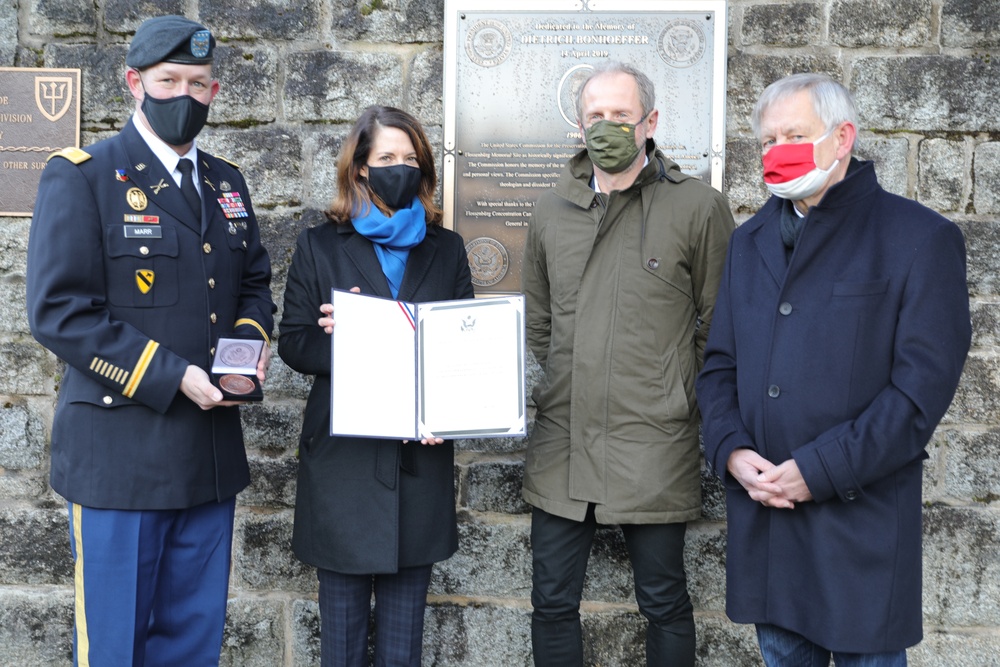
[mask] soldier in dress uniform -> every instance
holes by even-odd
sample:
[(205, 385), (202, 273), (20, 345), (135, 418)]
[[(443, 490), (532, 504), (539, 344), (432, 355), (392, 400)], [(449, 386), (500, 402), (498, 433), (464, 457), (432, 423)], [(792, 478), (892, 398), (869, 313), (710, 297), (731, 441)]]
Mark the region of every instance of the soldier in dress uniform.
[(51, 485), (68, 502), (72, 552), (75, 565), (74, 665), (218, 665), (228, 592), (235, 495), (250, 482), (237, 401), (225, 399), (208, 372), (220, 336), (254, 337), (265, 342), (256, 373), (259, 383), (265, 379), (275, 307), (270, 294), (270, 268), (243, 176), (235, 165), (197, 149), (195, 141), (220, 86), (211, 73), (215, 39), (206, 27), (178, 15), (147, 19), (137, 30), (126, 57), (125, 81), (136, 102), (133, 116), (118, 135), (81, 149), (69, 148), (52, 155), (42, 176), (30, 234), (27, 268), (27, 309), (33, 336), (65, 362), (51, 436)]

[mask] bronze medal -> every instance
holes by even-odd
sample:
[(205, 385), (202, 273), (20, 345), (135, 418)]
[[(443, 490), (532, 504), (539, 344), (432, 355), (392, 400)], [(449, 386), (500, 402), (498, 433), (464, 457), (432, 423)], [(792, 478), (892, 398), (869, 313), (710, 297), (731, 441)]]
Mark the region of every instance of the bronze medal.
[(126, 194), (126, 198), (127, 202), (132, 209), (138, 211), (142, 211), (147, 207), (148, 203), (147, 197), (143, 191), (137, 188), (130, 188)]
[(220, 387), (225, 391), (234, 395), (243, 395), (248, 394), (254, 390), (255, 384), (251, 379), (242, 375), (232, 374), (222, 375), (219, 381)]

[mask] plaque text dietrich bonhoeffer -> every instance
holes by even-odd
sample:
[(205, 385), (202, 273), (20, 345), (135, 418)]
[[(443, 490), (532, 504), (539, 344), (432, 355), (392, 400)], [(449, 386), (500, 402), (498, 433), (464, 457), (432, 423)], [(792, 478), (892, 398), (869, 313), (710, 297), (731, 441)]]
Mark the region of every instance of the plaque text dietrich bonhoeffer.
[(449, 0), (446, 6), (445, 77), (444, 197), (447, 222), (465, 238), (474, 282), (479, 293), (519, 292), (521, 263), (527, 227), (536, 200), (543, 191), (555, 185), (565, 163), (583, 147), (575, 106), (578, 88), (595, 64), (610, 59), (626, 62), (647, 73), (654, 82), (660, 119), (655, 139), (660, 149), (683, 169), (721, 189), (724, 156), (725, 52), (725, 0), (659, 1), (618, 0), (611, 11), (582, 10), (566, 0), (540, 0), (530, 3), (531, 9), (503, 11), (487, 8), (483, 0)]
[(70, 146), (79, 147), (80, 103), (80, 69), (0, 68), (0, 180), (4, 185), (0, 190), (0, 215), (31, 216), (40, 177), (50, 153)]

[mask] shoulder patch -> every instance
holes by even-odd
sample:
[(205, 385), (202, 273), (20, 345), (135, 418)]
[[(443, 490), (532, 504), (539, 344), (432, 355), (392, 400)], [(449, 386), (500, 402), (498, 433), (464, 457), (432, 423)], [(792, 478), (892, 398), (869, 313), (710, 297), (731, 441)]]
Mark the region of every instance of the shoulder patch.
[(75, 164), (79, 164), (91, 158), (92, 156), (84, 150), (73, 147), (68, 147), (50, 154), (47, 161), (52, 159), (54, 157), (61, 157), (66, 159)]
[(221, 156), (215, 155), (213, 155), (213, 156), (237, 169), (241, 169), (239, 165)]

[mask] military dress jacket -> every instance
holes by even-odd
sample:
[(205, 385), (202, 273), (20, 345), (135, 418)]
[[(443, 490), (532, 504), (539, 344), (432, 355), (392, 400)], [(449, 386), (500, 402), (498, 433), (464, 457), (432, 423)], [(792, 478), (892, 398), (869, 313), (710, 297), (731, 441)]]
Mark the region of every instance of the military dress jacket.
[[(292, 369), (315, 377), (307, 403), (299, 445), (299, 464), (292, 547), (298, 559), (320, 568), (346, 574), (394, 573), (400, 568), (426, 565), (446, 559), (456, 551), (458, 543), (454, 491), (454, 463), (453, 442), (425, 447), (420, 442), (330, 435), (331, 336), (318, 326), (319, 306), (331, 300), (331, 288), (348, 289), (358, 286), (363, 294), (393, 299), (372, 243), (350, 225), (325, 223), (300, 233), (288, 276), (278, 346), (281, 359)], [(425, 240), (410, 250), (398, 295), (399, 301), (422, 302), (472, 298), (474, 294), (464, 242), (458, 234), (438, 226), (429, 226)], [(370, 418), (377, 421), (384, 407), (378, 395), (369, 396)]]
[(180, 509), (234, 496), (250, 482), (238, 407), (220, 407), (205, 412), (178, 390), (188, 364), (208, 370), (217, 338), (234, 333), (267, 339), (273, 327), (274, 306), (270, 292), (270, 266), (243, 177), (235, 165), (198, 151), (203, 215), (196, 217), (172, 178), (136, 130), (132, 121), (117, 135), (82, 150), (68, 149), (51, 157), (41, 178), (30, 234), (27, 264), (27, 309), (32, 335), (65, 362), (51, 436), (51, 486), (69, 501), (90, 507), (118, 509)]
[[(733, 233), (697, 391), (702, 412), (706, 462), (722, 477), (727, 489), (727, 615), (738, 623), (770, 623), (791, 630), (832, 651), (859, 653), (897, 651), (917, 643), (922, 636), (921, 576), (921, 487), (925, 447), (953, 397), (971, 341), (963, 234), (954, 223), (913, 201), (888, 193), (879, 186), (872, 163), (853, 161), (845, 179), (830, 188), (818, 205), (811, 208), (789, 259), (780, 236), (783, 201), (775, 197)], [(755, 502), (727, 470), (728, 457), (737, 448), (750, 448), (775, 465), (794, 459), (813, 497), (789, 510), (769, 508)]]

